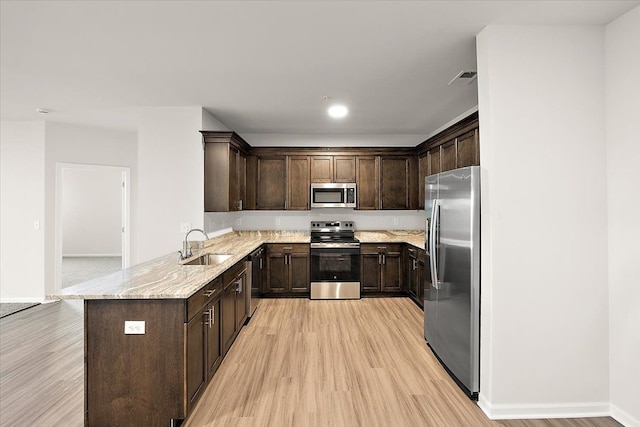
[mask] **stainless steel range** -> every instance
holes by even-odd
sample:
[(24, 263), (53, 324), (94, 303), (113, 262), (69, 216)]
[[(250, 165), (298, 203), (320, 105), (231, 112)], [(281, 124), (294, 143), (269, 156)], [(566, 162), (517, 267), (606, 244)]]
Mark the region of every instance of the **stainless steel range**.
[(354, 225), (352, 221), (312, 221), (311, 226), (311, 243), (310, 247), (311, 263), (311, 276), (310, 291), (311, 299), (360, 299), (360, 243), (354, 236)]

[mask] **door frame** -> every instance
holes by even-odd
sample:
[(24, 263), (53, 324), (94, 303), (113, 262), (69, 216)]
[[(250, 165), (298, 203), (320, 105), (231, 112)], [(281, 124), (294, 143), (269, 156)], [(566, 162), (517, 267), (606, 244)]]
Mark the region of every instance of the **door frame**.
[(131, 258), (131, 216), (130, 167), (97, 165), (87, 164), (65, 163), (56, 163), (55, 200), (55, 250), (54, 279), (55, 293), (59, 293), (62, 289), (62, 214), (62, 205), (63, 201), (62, 190), (64, 171), (71, 170), (100, 171), (119, 171), (121, 175), (122, 190), (121, 197), (121, 213), (122, 233), (121, 237), (122, 259), (122, 268), (124, 269), (130, 266)]

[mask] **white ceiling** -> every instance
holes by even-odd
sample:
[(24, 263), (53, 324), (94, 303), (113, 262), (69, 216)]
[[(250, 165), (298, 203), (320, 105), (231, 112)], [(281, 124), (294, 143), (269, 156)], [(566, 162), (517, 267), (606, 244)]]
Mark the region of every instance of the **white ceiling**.
[[(141, 106), (203, 106), (238, 133), (305, 133), (428, 134), (477, 104), (477, 83), (446, 85), (461, 70), (476, 70), (475, 36), (486, 24), (573, 24), (604, 25), (639, 5), (640, 1), (609, 1), (214, 1), (2, 1), (0, 12), (0, 110), (2, 120), (37, 120), (36, 106), (51, 110), (45, 120), (129, 129), (136, 128), (136, 109)], [(349, 118), (337, 122), (326, 117), (325, 94), (349, 106)]]

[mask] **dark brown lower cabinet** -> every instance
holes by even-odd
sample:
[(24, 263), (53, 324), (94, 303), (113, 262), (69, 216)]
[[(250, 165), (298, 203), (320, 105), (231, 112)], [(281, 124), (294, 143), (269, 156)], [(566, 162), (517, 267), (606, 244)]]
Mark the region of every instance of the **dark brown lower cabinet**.
[[(245, 265), (242, 261), (186, 299), (104, 300), (85, 300), (85, 425), (157, 426), (176, 425), (186, 418), (210, 382), (245, 321), (246, 271)], [(123, 334), (125, 321), (145, 321), (145, 334)]]
[(410, 297), (422, 308), (424, 304), (424, 289), (425, 267), (425, 250), (408, 245), (407, 246), (407, 290)]
[(267, 244), (266, 249), (267, 269), (264, 293), (268, 294), (295, 295), (304, 295), (309, 294), (310, 275), (309, 272), (309, 244)]
[(362, 293), (401, 293), (403, 290), (404, 277), (403, 268), (403, 244), (398, 244), (392, 243), (383, 245), (373, 244), (361, 244), (361, 279)]

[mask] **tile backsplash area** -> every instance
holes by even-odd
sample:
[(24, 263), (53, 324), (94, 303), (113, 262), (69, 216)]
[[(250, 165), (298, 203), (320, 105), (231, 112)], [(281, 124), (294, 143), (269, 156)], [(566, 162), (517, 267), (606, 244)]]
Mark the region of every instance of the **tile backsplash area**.
[(249, 211), (214, 213), (204, 213), (204, 220), (205, 230), (208, 232), (230, 227), (236, 230), (286, 230), (309, 231), (310, 221), (321, 220), (346, 220), (354, 222), (357, 230), (420, 230), (424, 229), (425, 214), (424, 210), (362, 211), (350, 209), (327, 209), (314, 209), (307, 211)]

